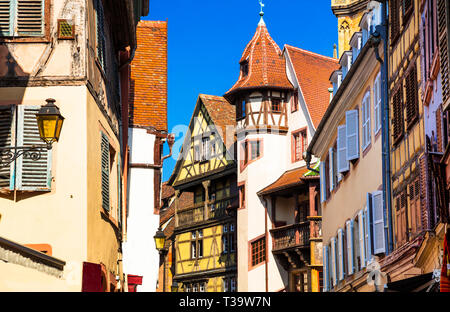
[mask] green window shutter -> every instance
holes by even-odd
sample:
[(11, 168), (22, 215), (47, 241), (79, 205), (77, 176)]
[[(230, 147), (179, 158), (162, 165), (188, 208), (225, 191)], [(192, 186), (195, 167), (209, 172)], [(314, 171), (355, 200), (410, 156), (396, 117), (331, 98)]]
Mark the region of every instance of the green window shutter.
[(0, 37), (5, 36), (11, 36), (13, 27), (13, 14), (11, 2), (15, 2), (14, 1), (8, 0), (0, 0)]
[[(12, 131), (14, 123), (14, 117), (13, 105), (2, 105), (0, 108), (0, 148), (10, 147), (14, 145), (12, 138)], [(4, 167), (0, 167), (0, 188), (10, 188), (10, 184), (12, 172), (13, 165), (9, 165)]]
[(43, 35), (44, 15), (44, 0), (17, 0), (16, 15), (16, 21), (17, 35), (22, 36), (22, 35), (31, 36), (39, 36)]
[[(51, 191), (51, 172), (52, 152), (51, 150), (43, 149), (40, 153), (40, 158), (37, 160), (33, 160), (26, 155), (23, 155), (17, 159), (16, 176), (16, 190), (33, 191)], [(43, 142), (40, 137), (36, 116), (41, 106), (31, 105), (21, 105), (18, 107), (17, 130), (17, 146), (25, 146), (38, 145), (43, 147), (47, 146)]]
[(110, 212), (110, 189), (109, 185), (110, 179), (110, 155), (109, 140), (107, 136), (101, 131), (101, 182), (102, 202), (102, 206), (106, 211)]

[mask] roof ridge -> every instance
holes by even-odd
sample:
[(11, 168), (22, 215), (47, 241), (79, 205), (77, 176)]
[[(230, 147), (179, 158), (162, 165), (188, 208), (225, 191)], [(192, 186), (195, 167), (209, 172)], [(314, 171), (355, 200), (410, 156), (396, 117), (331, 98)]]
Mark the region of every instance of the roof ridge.
[(287, 44), (285, 44), (285, 47), (292, 48), (300, 51), (301, 52), (312, 55), (312, 56), (316, 56), (324, 58), (334, 62), (339, 63), (339, 60), (332, 57), (330, 57), (314, 52), (303, 49)]

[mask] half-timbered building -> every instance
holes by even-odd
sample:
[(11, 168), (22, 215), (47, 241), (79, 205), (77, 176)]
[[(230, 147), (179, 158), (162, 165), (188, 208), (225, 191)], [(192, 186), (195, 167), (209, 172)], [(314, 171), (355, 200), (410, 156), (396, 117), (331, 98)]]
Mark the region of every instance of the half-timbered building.
[[(236, 212), (238, 197), (236, 179), (236, 162), (234, 157), (235, 143), (234, 135), (235, 113), (234, 107), (222, 97), (206, 95), (200, 95), (197, 101), (184, 142), (173, 173), (168, 182), (175, 190), (175, 219), (174, 232), (175, 242), (173, 248), (175, 267), (173, 278), (179, 285), (180, 291), (191, 292), (237, 292), (236, 266)], [(192, 200), (189, 205), (179, 204), (184, 193), (191, 193)]]
[(261, 13), (261, 18), (254, 36), (245, 49), (239, 62), (240, 72), (238, 80), (230, 90), (224, 95), (235, 107), (237, 145), (236, 150), (238, 166), (239, 206), (237, 214), (238, 291), (319, 291), (322, 267), (321, 250), (320, 212), (318, 208), (319, 180), (314, 168), (307, 168), (302, 155), (329, 103), (330, 96), (328, 76), (338, 67), (337, 60), (287, 45), (282, 51), (269, 34)]

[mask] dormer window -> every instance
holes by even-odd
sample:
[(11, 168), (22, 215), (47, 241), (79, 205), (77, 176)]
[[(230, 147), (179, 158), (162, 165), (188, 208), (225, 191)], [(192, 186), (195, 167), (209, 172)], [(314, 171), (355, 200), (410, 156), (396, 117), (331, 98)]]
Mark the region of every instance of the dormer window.
[(352, 37), (350, 41), (350, 45), (352, 48), (352, 62), (353, 64), (356, 60), (361, 50), (362, 46), (362, 32), (355, 32)]
[(247, 101), (244, 99), (238, 99), (237, 104), (237, 108), (236, 112), (237, 116), (236, 116), (238, 120), (246, 117), (246, 109)]
[(341, 84), (342, 80), (342, 71), (340, 70), (335, 70), (331, 76), (330, 80), (333, 86), (333, 96), (335, 95), (337, 91)]
[(352, 52), (350, 51), (345, 51), (342, 55), (340, 60), (340, 64), (342, 68), (342, 80), (343, 80), (350, 69), (352, 64)]
[(241, 63), (241, 69), (242, 77), (244, 77), (248, 75), (249, 70), (249, 66), (248, 61), (245, 61)]
[(371, 23), (372, 17), (372, 12), (366, 12), (362, 17), (359, 25), (361, 29), (362, 33), (362, 45), (364, 46), (368, 40), (369, 37), (371, 33), (370, 30)]

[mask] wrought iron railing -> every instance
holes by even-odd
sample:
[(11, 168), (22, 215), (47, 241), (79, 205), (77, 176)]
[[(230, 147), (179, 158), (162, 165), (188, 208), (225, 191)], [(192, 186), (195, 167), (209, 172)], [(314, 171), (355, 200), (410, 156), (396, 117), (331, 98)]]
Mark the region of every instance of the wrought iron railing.
[(309, 221), (305, 222), (289, 225), (280, 227), (270, 230), (272, 237), (273, 245), (272, 250), (276, 251), (293, 247), (298, 247), (309, 246), (310, 232), (310, 222)]

